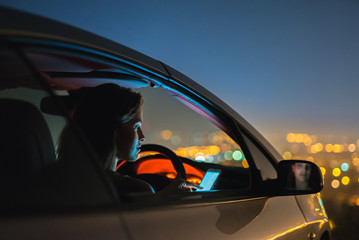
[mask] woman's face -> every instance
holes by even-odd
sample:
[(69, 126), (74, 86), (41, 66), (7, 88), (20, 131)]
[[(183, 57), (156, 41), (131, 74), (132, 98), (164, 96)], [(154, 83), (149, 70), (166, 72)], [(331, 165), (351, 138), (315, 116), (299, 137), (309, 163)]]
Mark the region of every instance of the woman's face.
[(311, 172), (311, 167), (309, 164), (303, 163), (294, 163), (296, 164), (292, 165), (292, 170), (293, 170), (296, 181), (302, 183), (308, 183)]
[(142, 131), (141, 126), (143, 121), (142, 106), (139, 110), (133, 119), (119, 128), (115, 129), (115, 146), (117, 151), (116, 154), (119, 160), (136, 161), (143, 141), (146, 139)]

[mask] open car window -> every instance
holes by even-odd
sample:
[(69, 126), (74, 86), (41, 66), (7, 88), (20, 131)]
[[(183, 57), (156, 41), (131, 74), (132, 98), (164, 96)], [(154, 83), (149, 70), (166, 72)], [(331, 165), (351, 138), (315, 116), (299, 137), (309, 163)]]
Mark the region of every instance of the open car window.
[[(145, 144), (158, 144), (167, 147), (180, 156), (187, 174), (187, 180), (194, 183), (200, 184), (204, 176), (209, 169), (216, 169), (220, 170), (220, 174), (213, 186), (211, 190), (215, 191), (239, 189), (244, 189), (248, 187), (250, 182), (249, 166), (246, 157), (241, 148), (230, 136), (207, 119), (174, 98), (171, 93), (160, 88), (142, 88), (135, 90), (142, 94), (144, 98), (143, 112), (144, 116), (143, 130), (146, 138)], [(147, 154), (140, 154), (139, 160), (134, 163), (120, 162), (117, 171), (122, 174), (126, 174), (131, 176), (140, 178), (148, 182), (158, 191), (164, 188), (170, 181), (176, 177), (176, 173), (170, 161), (162, 156), (157, 154), (150, 156)]]

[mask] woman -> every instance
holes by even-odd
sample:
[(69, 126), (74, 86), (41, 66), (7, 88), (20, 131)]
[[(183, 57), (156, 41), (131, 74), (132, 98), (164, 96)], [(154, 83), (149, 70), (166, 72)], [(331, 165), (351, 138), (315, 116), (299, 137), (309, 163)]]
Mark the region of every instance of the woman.
[(72, 120), (65, 127), (61, 135), (58, 150), (58, 155), (59, 161), (64, 161), (72, 144), (68, 144), (68, 139), (74, 128), (73, 124), (77, 124), (102, 165), (114, 183), (119, 192), (124, 193), (154, 193), (153, 188), (147, 183), (141, 180), (127, 176), (121, 175), (115, 172), (118, 160), (136, 161), (141, 146), (145, 138), (141, 128), (143, 117), (142, 111), (143, 99), (140, 94), (114, 84), (102, 84), (88, 91), (82, 98), (75, 108), (72, 115)]
[[(131, 162), (136, 161), (142, 144), (145, 138), (141, 128), (143, 117), (142, 111), (143, 99), (140, 94), (114, 84), (103, 84), (92, 89), (86, 94), (82, 98), (73, 111), (72, 119), (74, 120), (67, 124), (61, 135), (58, 151), (58, 155), (59, 161), (65, 160), (68, 155), (68, 149), (72, 147), (67, 139), (73, 129), (72, 125), (77, 124), (81, 130), (97, 157), (120, 193), (130, 194), (139, 193), (154, 193), (153, 189), (147, 182), (131, 177), (118, 174), (115, 172), (118, 160), (123, 160)], [(170, 194), (179, 190), (186, 191), (191, 190), (188, 188), (198, 188), (198, 185), (193, 184), (179, 178), (176, 178), (174, 182), (160, 192), (164, 194)]]

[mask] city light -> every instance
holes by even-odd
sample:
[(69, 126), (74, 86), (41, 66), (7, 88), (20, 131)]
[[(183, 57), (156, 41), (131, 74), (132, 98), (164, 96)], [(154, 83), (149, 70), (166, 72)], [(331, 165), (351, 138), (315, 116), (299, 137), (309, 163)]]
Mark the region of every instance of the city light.
[[(351, 206), (359, 206), (359, 197), (352, 194), (342, 192), (359, 186), (359, 139), (351, 140), (347, 138), (330, 135), (326, 136), (308, 135), (310, 134), (292, 132), (285, 135), (286, 145), (281, 147), (286, 150), (281, 152), (283, 160), (297, 159), (301, 159), (313, 162), (319, 166), (322, 175), (326, 180), (325, 185), (332, 189), (341, 189), (340, 196), (348, 202), (351, 198)], [(170, 130), (164, 130), (160, 132), (160, 138), (179, 147), (175, 151), (177, 155), (188, 158), (192, 158), (199, 162), (216, 163), (231, 166), (239, 166), (245, 168), (249, 168), (249, 164), (245, 158), (244, 154), (236, 142), (222, 131), (214, 132), (194, 132), (191, 137), (192, 145), (183, 147), (187, 138), (179, 133), (175, 133)], [(334, 195), (324, 187), (325, 197), (328, 193), (332, 198)]]
[(312, 144), (312, 139), (308, 136), (307, 135), (304, 139), (304, 145), (308, 147), (309, 146)]
[(232, 151), (228, 151), (224, 153), (224, 156), (225, 160), (232, 160), (232, 153), (233, 155)]
[(343, 185), (348, 185), (350, 181), (350, 178), (348, 176), (344, 176), (341, 181)]
[(333, 151), (333, 145), (331, 144), (327, 144), (325, 147), (326, 152), (330, 153), (331, 152)]
[(350, 152), (355, 152), (356, 148), (355, 144), (349, 144), (348, 149)]
[(348, 171), (349, 169), (349, 164), (347, 163), (343, 163), (341, 166), (341, 170), (344, 172)]
[(287, 136), (287, 141), (291, 143), (295, 141), (295, 134), (291, 133), (290, 132)]
[(238, 150), (237, 150), (233, 152), (232, 156), (235, 161), (239, 161), (243, 159), (244, 157), (244, 156), (242, 152)]
[(295, 137), (295, 141), (298, 143), (300, 143), (304, 141), (304, 135), (302, 134), (296, 134)]
[(338, 168), (334, 168), (332, 172), (333, 176), (337, 177), (341, 174), (341, 170)]
[(242, 162), (242, 166), (245, 168), (249, 168), (249, 165), (246, 159), (245, 158)]
[(359, 158), (353, 158), (352, 162), (354, 166), (358, 166), (359, 164)]
[(323, 145), (320, 143), (318, 143), (314, 145), (316, 149), (316, 152), (321, 152), (323, 149)]
[(333, 148), (333, 152), (336, 153), (340, 153), (344, 150), (342, 150), (343, 146), (339, 144), (334, 144)]
[(210, 146), (209, 145), (208, 150), (209, 154), (214, 155), (215, 155), (219, 154), (221, 150), (220, 149), (218, 146), (214, 145)]
[(168, 130), (163, 130), (161, 133), (161, 137), (165, 140), (167, 141), (171, 139), (172, 135), (172, 131)]
[(290, 152), (286, 151), (288, 152), (284, 152), (282, 157), (283, 157), (284, 160), (287, 160), (292, 159), (292, 155), (291, 152)]
[(336, 188), (335, 189), (339, 188), (340, 184), (341, 183), (337, 180), (333, 180), (331, 184), (332, 188)]
[(320, 169), (322, 173), (323, 176), (323, 178), (326, 172), (326, 169), (324, 167), (320, 167)]

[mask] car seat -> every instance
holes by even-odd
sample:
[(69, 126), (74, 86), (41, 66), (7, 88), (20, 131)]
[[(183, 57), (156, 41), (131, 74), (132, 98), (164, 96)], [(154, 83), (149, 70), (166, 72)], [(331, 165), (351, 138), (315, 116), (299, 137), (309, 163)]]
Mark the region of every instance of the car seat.
[(40, 111), (32, 104), (21, 100), (9, 99), (0, 99), (0, 109), (1, 111), (0, 120), (0, 189), (1, 193), (0, 202), (3, 207), (16, 201), (17, 192), (22, 191), (27, 182), (31, 180), (43, 170), (45, 166), (50, 165), (56, 162), (55, 151), (49, 129)]

